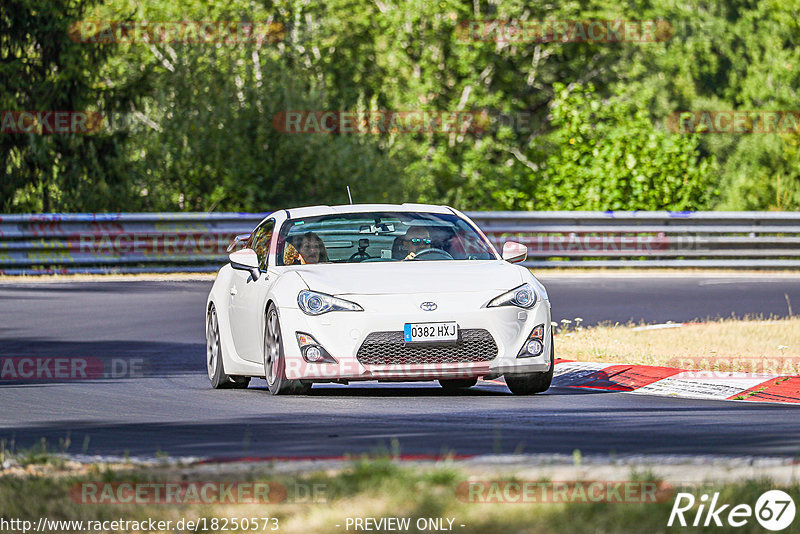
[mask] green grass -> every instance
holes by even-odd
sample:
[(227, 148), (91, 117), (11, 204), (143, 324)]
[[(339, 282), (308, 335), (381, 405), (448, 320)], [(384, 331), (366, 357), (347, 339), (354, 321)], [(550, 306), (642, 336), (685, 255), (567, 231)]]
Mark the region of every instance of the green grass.
[(63, 468), (65, 462), (63, 454), (70, 446), (70, 438), (68, 436), (59, 440), (58, 448), (48, 444), (44, 438), (31, 447), (19, 449), (15, 448), (13, 441), (0, 440), (0, 466), (8, 461), (18, 465), (24, 468), (31, 465), (44, 466), (48, 466), (58, 469)]
[[(666, 524), (674, 500), (644, 504), (576, 503), (542, 504), (497, 503), (487, 504), (465, 502), (456, 497), (458, 484), (469, 479), (490, 480), (535, 479), (531, 476), (521, 477), (508, 473), (471, 472), (447, 462), (427, 467), (400, 465), (386, 458), (370, 459), (361, 457), (337, 472), (315, 472), (298, 476), (249, 472), (234, 474), (199, 472), (188, 469), (153, 469), (111, 470), (99, 466), (78, 476), (63, 474), (56, 476), (0, 476), (0, 517), (16, 517), (36, 521), (42, 516), (55, 519), (111, 520), (115, 519), (142, 520), (149, 517), (167, 520), (225, 517), (279, 517), (280, 532), (325, 533), (343, 533), (346, 517), (410, 517), (413, 525), (417, 518), (448, 517), (455, 519), (455, 532), (488, 534), (539, 533), (595, 533), (724, 532), (746, 533), (763, 531), (753, 518), (747, 526), (739, 528), (667, 529)], [(291, 489), (295, 484), (323, 484), (326, 488), (327, 502), (309, 503), (194, 505), (113, 505), (81, 504), (69, 499), (69, 489), (81, 481), (174, 481), (182, 479), (200, 481), (263, 481), (277, 482)], [(775, 488), (775, 484), (766, 480), (752, 480), (716, 487), (712, 486), (688, 490), (697, 497), (704, 493), (721, 492), (720, 502), (753, 505), (764, 491)], [(631, 471), (628, 480), (654, 481), (654, 475), (647, 471)], [(783, 488), (800, 504), (800, 485)], [(798, 531), (791, 527), (784, 532)]]

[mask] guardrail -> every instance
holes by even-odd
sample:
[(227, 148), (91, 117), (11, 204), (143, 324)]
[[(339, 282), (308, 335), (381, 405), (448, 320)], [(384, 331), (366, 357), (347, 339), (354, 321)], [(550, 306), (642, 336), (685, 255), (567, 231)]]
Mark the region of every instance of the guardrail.
[(590, 267), (767, 268), (800, 268), (800, 213), (790, 212), (560, 212), (476, 212), (468, 214), (496, 244), (509, 240), (516, 240), (528, 246), (528, 267)]
[(16, 275), (23, 274), (174, 272), (214, 272), (226, 261), (226, 248), (235, 235), (251, 231), (267, 214), (235, 213), (117, 213), (113, 214), (53, 214), (0, 216), (0, 274)]
[[(539, 268), (564, 267), (684, 267), (800, 268), (800, 213), (786, 212), (468, 212), (470, 216), (499, 248), (505, 240), (518, 240), (529, 247), (527, 266)], [(214, 272), (226, 261), (225, 249), (235, 235), (250, 232), (267, 213), (120, 213), (116, 214), (53, 214), (0, 216), (0, 274), (14, 275), (23, 274), (138, 272)]]

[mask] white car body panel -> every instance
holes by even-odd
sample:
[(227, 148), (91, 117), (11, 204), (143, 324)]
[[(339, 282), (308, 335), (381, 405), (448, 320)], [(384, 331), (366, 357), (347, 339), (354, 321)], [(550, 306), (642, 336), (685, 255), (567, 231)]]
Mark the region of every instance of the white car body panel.
[[(448, 207), (406, 204), (398, 205), (370, 205), (318, 206), (277, 211), (263, 220), (275, 219), (276, 223), (269, 259), (269, 268), (255, 281), (247, 271), (234, 270), (229, 263), (220, 269), (208, 297), (207, 309), (213, 304), (217, 310), (223, 366), (228, 375), (264, 377), (264, 334), (266, 309), (271, 301), (278, 307), (284, 350), (286, 378), (317, 381), (384, 380), (430, 380), (438, 378), (495, 377), (507, 373), (545, 372), (550, 369), (551, 340), (550, 303), (545, 289), (526, 268), (503, 261), (492, 246), (496, 260), (459, 260), (300, 265), (294, 266), (275, 266), (274, 247), (279, 229), (289, 214), (292, 219), (330, 213), (347, 213), (373, 211), (415, 212), (456, 214), (480, 232), (466, 216)], [(495, 359), (465, 363), (362, 365), (357, 358), (358, 349), (371, 332), (402, 332), (405, 323), (456, 321), (460, 329), (484, 329), (490, 333), (498, 349)], [(359, 304), (364, 311), (335, 311), (316, 316), (307, 315), (299, 307), (296, 296), (304, 289), (330, 294)], [(515, 306), (485, 307), (492, 299), (527, 282), (536, 288), (537, 302), (527, 310)], [(297, 332), (311, 334), (339, 363), (308, 363), (303, 359), (296, 337)], [(533, 327), (544, 324), (544, 349), (539, 357), (516, 358)], [(425, 312), (419, 307), (422, 302), (436, 302), (437, 309)]]
[(328, 264), (306, 265), (293, 268), (312, 290), (335, 295), (348, 295), (361, 294), (372, 295), (445, 292), (451, 293), (479, 291), (493, 289), (502, 292), (518, 286), (524, 282), (520, 267), (498, 260), (473, 260), (456, 262), (446, 261), (344, 264), (326, 265)]

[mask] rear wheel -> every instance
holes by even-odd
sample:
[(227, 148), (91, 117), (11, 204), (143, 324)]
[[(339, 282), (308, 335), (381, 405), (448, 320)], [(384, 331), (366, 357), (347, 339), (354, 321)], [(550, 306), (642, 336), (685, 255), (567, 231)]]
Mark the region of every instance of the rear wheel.
[(207, 315), (207, 373), (213, 389), (236, 388), (247, 388), (250, 381), (249, 377), (227, 375), (224, 370), (217, 314), (214, 306), (212, 303)]
[(536, 373), (522, 374), (518, 375), (508, 374), (504, 376), (506, 384), (511, 392), (516, 395), (529, 395), (546, 391), (550, 386), (552, 381), (554, 370), (554, 350), (552, 332), (551, 334), (550, 368), (549, 371)]
[(305, 394), (311, 389), (311, 384), (304, 381), (286, 379), (285, 374), (285, 358), (278, 314), (275, 305), (271, 303), (267, 312), (265, 330), (265, 339), (264, 362), (265, 376), (269, 390), (273, 395), (296, 394)]
[(478, 378), (468, 378), (466, 379), (439, 379), (438, 381), (441, 387), (448, 391), (454, 391), (456, 390), (470, 388), (476, 385)]

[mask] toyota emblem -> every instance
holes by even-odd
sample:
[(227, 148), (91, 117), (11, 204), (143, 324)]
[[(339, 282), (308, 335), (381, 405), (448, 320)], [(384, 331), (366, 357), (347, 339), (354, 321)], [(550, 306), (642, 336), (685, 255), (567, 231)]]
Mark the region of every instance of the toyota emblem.
[(424, 311), (432, 311), (436, 310), (439, 306), (434, 302), (428, 301), (420, 304), (420, 308)]

